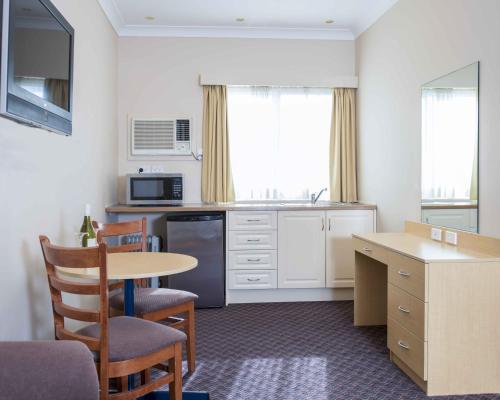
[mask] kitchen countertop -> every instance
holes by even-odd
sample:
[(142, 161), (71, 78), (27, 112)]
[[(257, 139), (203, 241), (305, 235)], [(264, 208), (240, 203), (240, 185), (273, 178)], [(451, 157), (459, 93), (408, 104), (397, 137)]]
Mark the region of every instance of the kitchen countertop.
[(135, 206), (120, 204), (110, 206), (106, 208), (106, 212), (111, 213), (154, 213), (177, 212), (220, 211), (291, 211), (314, 210), (376, 210), (376, 205), (359, 202), (360, 203), (342, 203), (326, 201), (319, 201), (315, 204), (307, 202), (263, 202), (253, 203), (243, 202), (239, 203), (235, 202), (225, 203), (185, 203), (179, 206)]

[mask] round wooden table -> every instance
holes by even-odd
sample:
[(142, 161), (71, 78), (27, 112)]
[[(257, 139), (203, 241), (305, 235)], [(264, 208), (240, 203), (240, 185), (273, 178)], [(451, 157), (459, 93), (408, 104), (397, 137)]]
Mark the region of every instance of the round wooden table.
[[(198, 266), (198, 260), (191, 256), (174, 253), (150, 252), (128, 252), (126, 253), (109, 253), (107, 256), (107, 274), (109, 280), (124, 280), (124, 314), (128, 316), (134, 316), (134, 279), (140, 279), (171, 275), (188, 271)], [(69, 268), (57, 267), (57, 271), (62, 274), (71, 277), (87, 279), (99, 279), (99, 268)], [(208, 393), (204, 392), (183, 392), (183, 399), (201, 400), (208, 399)], [(165, 398), (165, 391), (156, 391), (146, 396), (149, 399)], [(133, 377), (129, 377), (129, 389), (133, 388)]]
[[(128, 252), (126, 253), (111, 253), (107, 255), (107, 272), (109, 280), (124, 280), (124, 314), (128, 316), (134, 316), (134, 279), (140, 279), (171, 275), (188, 271), (195, 268), (198, 264), (198, 260), (191, 256), (174, 253), (150, 252)], [(68, 268), (58, 267), (57, 271), (68, 276), (87, 279), (99, 279), (99, 268)]]

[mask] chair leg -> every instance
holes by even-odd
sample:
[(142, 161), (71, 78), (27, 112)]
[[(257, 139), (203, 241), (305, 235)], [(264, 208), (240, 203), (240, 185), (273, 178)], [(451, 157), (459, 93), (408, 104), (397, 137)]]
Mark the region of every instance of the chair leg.
[(188, 310), (187, 317), (187, 327), (186, 331), (187, 339), (186, 348), (188, 369), (189, 373), (193, 373), (196, 368), (196, 346), (195, 325), (195, 321), (194, 302), (191, 302)]
[(109, 398), (109, 380), (108, 375), (106, 370), (105, 372), (103, 367), (101, 367), (100, 380), (100, 400), (108, 400)]
[(177, 342), (174, 346), (174, 357), (169, 360), (169, 373), (174, 373), (174, 381), (169, 384), (169, 396), (170, 400), (182, 400), (182, 344)]

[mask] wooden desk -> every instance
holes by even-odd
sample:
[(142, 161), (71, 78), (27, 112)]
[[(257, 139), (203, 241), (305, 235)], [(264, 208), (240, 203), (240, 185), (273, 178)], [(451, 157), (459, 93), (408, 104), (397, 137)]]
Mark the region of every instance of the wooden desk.
[(445, 395), (491, 393), (500, 393), (500, 239), (458, 231), (458, 247), (430, 240), (431, 226), (407, 221), (405, 233), (386, 233), (353, 235), (355, 251), (355, 289), (354, 322), (355, 326), (378, 325), (387, 325), (387, 343), (392, 361), (397, 365), (429, 395)]

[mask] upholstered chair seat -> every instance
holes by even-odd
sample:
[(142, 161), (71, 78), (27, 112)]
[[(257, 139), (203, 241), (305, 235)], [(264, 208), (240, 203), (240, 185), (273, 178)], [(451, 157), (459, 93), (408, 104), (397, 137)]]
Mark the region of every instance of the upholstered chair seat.
[(69, 400), (99, 400), (99, 383), (97, 373), (90, 350), (82, 343), (75, 341), (61, 341), (7, 342), (0, 342), (0, 398), (6, 400), (32, 399)]
[[(109, 361), (114, 362), (126, 360), (139, 357), (153, 353), (178, 342), (185, 342), (187, 336), (182, 332), (173, 328), (153, 322), (136, 318), (123, 316), (109, 318)], [(100, 328), (99, 324), (93, 324), (77, 331), (77, 333), (82, 335), (96, 338), (100, 338)], [(94, 353), (96, 358), (98, 353)]]
[[(161, 310), (167, 308), (182, 305), (196, 300), (198, 296), (190, 292), (180, 290), (161, 288), (136, 288), (134, 291), (134, 308), (136, 315), (140, 315)], [(122, 310), (124, 309), (124, 294), (122, 292), (110, 297), (110, 306), (115, 309)]]

